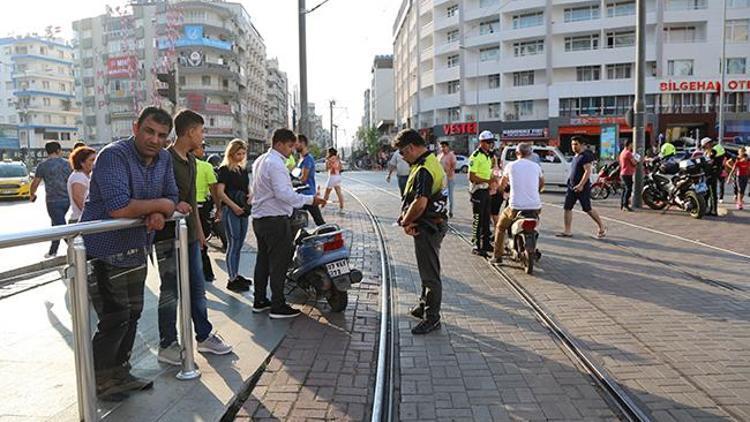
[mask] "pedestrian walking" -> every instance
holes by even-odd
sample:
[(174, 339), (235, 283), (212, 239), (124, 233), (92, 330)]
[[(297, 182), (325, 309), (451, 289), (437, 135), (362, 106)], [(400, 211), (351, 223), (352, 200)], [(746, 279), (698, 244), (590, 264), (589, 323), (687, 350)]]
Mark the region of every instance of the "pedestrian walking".
[[(299, 209), (306, 205), (324, 205), (325, 201), (317, 196), (297, 194), (293, 189), (290, 175), (283, 163), (293, 150), (297, 141), (296, 135), (288, 129), (276, 129), (272, 136), (272, 147), (258, 158), (253, 165), (253, 193), (252, 206), (253, 228), (257, 242), (257, 254), (254, 278), (255, 282), (253, 312), (264, 312), (270, 309), (270, 317), (275, 319), (297, 317), (301, 311), (288, 305), (284, 295), (284, 284), (287, 271), (291, 262), (293, 237), (290, 221), (294, 209)], [(271, 301), (267, 297), (267, 289), (270, 281)]]
[(571, 140), (571, 148), (576, 155), (571, 162), (569, 178), (567, 182), (567, 188), (564, 206), (564, 231), (555, 235), (558, 237), (572, 237), (572, 221), (573, 215), (572, 211), (577, 201), (580, 202), (582, 208), (594, 221), (597, 225), (598, 229), (595, 236), (598, 239), (603, 239), (606, 235), (607, 228), (603, 223), (597, 211), (592, 208), (591, 203), (591, 188), (590, 177), (592, 172), (593, 164), (596, 159), (593, 153), (587, 149), (587, 144), (584, 137), (574, 136)]
[(249, 221), (250, 179), (246, 168), (247, 146), (241, 139), (234, 139), (227, 145), (222, 163), (218, 172), (218, 179), (216, 191), (218, 196), (215, 200), (217, 208), (217, 220), (223, 220), (228, 243), (226, 251), (226, 262), (228, 277), (227, 289), (239, 293), (249, 291), (252, 281), (242, 276), (239, 272), (239, 268), (241, 253), (247, 234)]
[(627, 140), (622, 151), (619, 156), (620, 177), (624, 185), (624, 189), (621, 198), (621, 210), (633, 211), (630, 204), (631, 199), (633, 192), (634, 177), (636, 170), (637, 161), (634, 156), (632, 140)]
[(410, 172), (410, 165), (404, 159), (398, 151), (395, 151), (388, 162), (388, 173), (385, 180), (390, 183), (393, 173), (396, 172), (397, 180), (401, 198), (403, 198), (406, 185)]
[(503, 173), (501, 167), (502, 165), (500, 157), (501, 151), (498, 149), (494, 149), (492, 155), (492, 177), (489, 185), (490, 205), (491, 229), (491, 242), (494, 242), (494, 227), (498, 224), (500, 217), (500, 212), (503, 204), (504, 192), (501, 188), (501, 181)]
[(750, 178), (750, 159), (748, 158), (747, 147), (739, 149), (737, 157), (729, 174), (734, 174), (735, 178), (735, 197), (736, 207), (739, 211), (744, 209), (744, 196), (748, 185), (748, 181)]
[[(212, 226), (210, 219), (214, 206), (213, 198), (217, 197), (216, 189), (218, 181), (213, 166), (206, 161), (204, 161), (206, 144), (201, 142), (201, 145), (193, 150), (193, 154), (196, 159), (196, 201), (198, 208), (198, 215), (203, 233), (207, 240), (210, 237)], [(213, 270), (211, 260), (208, 254), (208, 245), (204, 243), (201, 247), (201, 257), (205, 282), (212, 282), (216, 279)]]
[(709, 188), (706, 216), (718, 216), (719, 180), (723, 169), (723, 155), (719, 155), (719, 151), (714, 148), (713, 139), (706, 137), (700, 140), (701, 149), (703, 150), (703, 155), (706, 159), (708, 163), (708, 168), (706, 172), (707, 183)]
[(414, 129), (405, 129), (398, 133), (394, 140), (394, 145), (407, 162), (412, 165), (403, 200), (399, 223), (406, 234), (413, 237), (417, 265), (422, 286), (422, 292), (418, 305), (411, 310), (411, 315), (421, 320), (411, 331), (415, 335), (426, 334), (440, 328), (440, 311), (442, 299), (442, 285), (440, 271), (440, 253), (441, 245), (447, 231), (446, 197), (444, 193), (445, 174), (441, 165), (434, 154), (429, 151), (423, 138)]
[[(315, 176), (315, 158), (309, 150), (309, 142), (307, 137), (302, 134), (298, 134), (296, 148), (300, 158), (297, 167), (301, 170), (301, 174), (299, 178), (300, 182), (305, 183), (308, 187), (299, 193), (306, 195), (315, 196), (317, 191)], [(317, 205), (305, 205), (304, 209), (308, 211), (312, 217), (315, 224), (318, 226), (326, 224), (320, 209)]]
[(337, 150), (333, 148), (328, 148), (328, 155), (326, 159), (326, 168), (329, 175), (325, 190), (324, 201), (324, 205), (328, 201), (331, 191), (335, 190), (339, 205), (339, 213), (344, 214), (344, 199), (341, 188), (341, 184), (342, 180), (341, 175), (341, 162), (337, 154)]
[(152, 381), (139, 378), (131, 374), (129, 362), (144, 301), (144, 289), (146, 277), (146, 258), (154, 237), (152, 232), (164, 229), (166, 219), (172, 216), (179, 198), (170, 156), (162, 147), (172, 128), (172, 118), (165, 110), (155, 107), (148, 107), (142, 110), (133, 126), (134, 135), (130, 138), (110, 143), (99, 152), (91, 176), (89, 196), (82, 213), (81, 222), (121, 218), (136, 218), (144, 220), (145, 226), (84, 236), (85, 247), (93, 266), (93, 282), (96, 286), (94, 303), (98, 318), (97, 331), (92, 340), (97, 392), (101, 398), (123, 399), (122, 392), (152, 387)]
[(453, 218), (454, 206), (455, 175), (456, 171), (457, 159), (448, 142), (443, 141), (441, 144), (441, 152), (438, 157), (439, 160), (445, 172), (447, 180), (449, 212), (448, 213), (449, 218)]
[(71, 214), (68, 223), (77, 223), (81, 216), (85, 201), (89, 193), (90, 177), (96, 156), (96, 151), (89, 147), (83, 146), (73, 150), (69, 158), (70, 165), (73, 171), (68, 178), (67, 185), (68, 196), (71, 207)]
[[(40, 183), (44, 182), (45, 190), (46, 208), (51, 221), (52, 226), (64, 225), (66, 222), (65, 218), (70, 205), (67, 189), (67, 181), (72, 171), (70, 164), (66, 159), (62, 158), (62, 151), (60, 143), (56, 141), (48, 141), (45, 145), (45, 150), (48, 157), (37, 166), (34, 177), (30, 187), (30, 201), (35, 202), (37, 198), (36, 193)], [(50, 248), (44, 257), (49, 258), (56, 256), (58, 251), (60, 241), (56, 240), (51, 242)]]
[(473, 248), (472, 253), (482, 256), (486, 256), (492, 251), (490, 226), (491, 216), (491, 208), (489, 190), (492, 174), (493, 161), (492, 160), (495, 137), (490, 131), (483, 131), (479, 136), (479, 147), (471, 155), (469, 161), (469, 175), (471, 199), (473, 212), (472, 237)]
[[(203, 141), (204, 119), (192, 110), (183, 110), (176, 115), (174, 121), (176, 140), (167, 150), (171, 157), (174, 176), (178, 190), (178, 202), (176, 210), (186, 215), (188, 234), (188, 258), (191, 318), (193, 322), (198, 351), (220, 355), (229, 354), (233, 349), (217, 333), (213, 333), (213, 326), (209, 320), (200, 248), (205, 245), (205, 236), (199, 219), (196, 192), (196, 178), (197, 172), (196, 157), (190, 152), (200, 148)], [(176, 323), (178, 298), (177, 261), (173, 238), (175, 231), (175, 222), (169, 222), (162, 231), (168, 233), (172, 239), (161, 242), (156, 249), (161, 280), (158, 307), (158, 325), (160, 340), (160, 346), (157, 360), (173, 365), (181, 365), (182, 347), (178, 344)]]

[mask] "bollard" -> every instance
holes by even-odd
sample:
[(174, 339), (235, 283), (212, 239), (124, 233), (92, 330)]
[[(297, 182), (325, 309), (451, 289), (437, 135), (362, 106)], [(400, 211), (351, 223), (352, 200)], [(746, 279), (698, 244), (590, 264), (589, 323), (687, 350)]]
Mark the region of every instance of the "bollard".
[(189, 380), (197, 378), (201, 375), (195, 364), (194, 357), (193, 333), (191, 321), (190, 282), (188, 262), (188, 239), (187, 226), (185, 218), (178, 218), (176, 226), (176, 238), (175, 245), (177, 254), (179, 295), (180, 313), (180, 332), (182, 348), (182, 364), (181, 369), (176, 376), (179, 380)]
[(88, 277), (86, 251), (82, 236), (79, 235), (73, 239), (72, 246), (68, 254), (68, 260), (75, 272), (70, 284), (70, 296), (72, 308), (72, 319), (75, 350), (79, 419), (88, 422), (98, 421), (95, 377), (91, 336), (89, 296), (88, 289)]

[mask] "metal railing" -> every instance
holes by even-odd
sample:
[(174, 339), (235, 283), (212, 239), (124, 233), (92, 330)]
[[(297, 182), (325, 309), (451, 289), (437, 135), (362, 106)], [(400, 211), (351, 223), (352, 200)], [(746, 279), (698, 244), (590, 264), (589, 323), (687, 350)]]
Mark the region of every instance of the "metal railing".
[[(91, 332), (87, 258), (83, 236), (143, 226), (142, 219), (115, 219), (72, 224), (30, 231), (0, 235), (0, 250), (13, 247), (58, 240), (67, 240), (69, 244), (67, 259), (68, 269), (66, 277), (70, 279), (70, 296), (72, 308), (71, 314), (74, 342), (74, 349), (79, 420), (90, 422), (98, 420), (97, 401)], [(187, 226), (184, 215), (177, 213), (168, 221), (175, 221), (175, 248), (177, 256), (180, 309), (180, 338), (183, 349), (181, 367), (176, 377), (181, 380), (189, 380), (199, 377), (200, 373), (195, 364), (193, 338), (191, 321)]]

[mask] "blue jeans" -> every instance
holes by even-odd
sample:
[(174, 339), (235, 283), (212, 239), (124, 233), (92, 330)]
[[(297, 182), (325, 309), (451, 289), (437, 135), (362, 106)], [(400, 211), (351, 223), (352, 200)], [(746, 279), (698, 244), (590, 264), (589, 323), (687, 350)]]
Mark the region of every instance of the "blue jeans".
[(454, 207), (454, 196), (455, 180), (453, 179), (448, 179), (447, 182), (448, 193), (449, 209), (449, 213), (451, 217), (453, 215)]
[[(69, 201), (57, 201), (53, 202), (47, 202), (46, 205), (48, 214), (51, 220), (51, 225), (54, 226), (65, 225), (66, 223), (65, 216), (70, 206)], [(51, 242), (49, 253), (51, 255), (56, 255), (59, 247), (60, 241), (56, 240)]]
[(222, 216), (224, 223), (227, 240), (226, 263), (229, 280), (235, 279), (239, 273), (239, 265), (241, 252), (248, 229), (248, 217), (240, 217), (234, 214), (229, 207), (223, 206)]
[[(159, 271), (161, 280), (158, 310), (158, 323), (161, 347), (167, 347), (177, 340), (176, 322), (178, 293), (179, 287), (177, 281), (177, 261), (173, 241), (167, 240), (156, 244), (157, 259), (159, 260)], [(188, 258), (191, 310), (191, 314), (197, 342), (205, 341), (213, 329), (212, 325), (208, 319), (207, 310), (207, 302), (205, 292), (205, 281), (203, 272), (200, 245), (197, 240), (188, 244)]]

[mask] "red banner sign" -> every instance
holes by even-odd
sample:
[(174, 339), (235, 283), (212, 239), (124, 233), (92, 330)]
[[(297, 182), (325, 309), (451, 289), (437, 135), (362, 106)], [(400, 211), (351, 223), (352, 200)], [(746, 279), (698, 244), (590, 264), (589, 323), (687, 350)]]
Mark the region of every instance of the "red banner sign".
[(121, 56), (107, 59), (107, 76), (110, 78), (125, 78), (130, 77), (130, 74), (136, 70), (136, 57), (132, 56)]
[[(673, 80), (661, 82), (659, 85), (660, 91), (665, 92), (718, 92), (721, 87), (721, 82), (717, 81), (674, 81)], [(750, 80), (728, 80), (726, 87), (726, 91), (741, 91), (750, 90)]]
[(230, 105), (223, 104), (207, 103), (205, 105), (205, 111), (207, 112), (222, 113), (231, 113), (232, 109)]
[(443, 125), (443, 131), (446, 136), (456, 135), (471, 134), (477, 134), (477, 122), (470, 122), (468, 123), (463, 123), (449, 124)]

